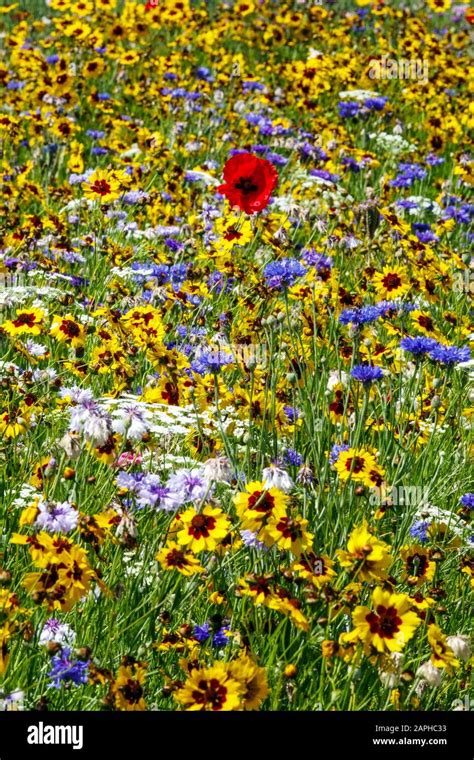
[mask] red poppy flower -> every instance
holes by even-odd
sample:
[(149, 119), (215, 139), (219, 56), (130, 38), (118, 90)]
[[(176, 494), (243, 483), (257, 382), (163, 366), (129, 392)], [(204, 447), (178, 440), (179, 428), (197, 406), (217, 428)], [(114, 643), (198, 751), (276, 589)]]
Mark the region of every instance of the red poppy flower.
[(145, 8), (146, 10), (155, 9), (158, 7), (158, 0), (148, 0), (148, 1), (145, 6)]
[(278, 174), (272, 163), (265, 159), (260, 158), (250, 153), (242, 153), (232, 156), (226, 163), (223, 173), (225, 183), (218, 187), (217, 191), (227, 197), (232, 206), (236, 206), (248, 214), (260, 212), (268, 205), (271, 194), (278, 182)]

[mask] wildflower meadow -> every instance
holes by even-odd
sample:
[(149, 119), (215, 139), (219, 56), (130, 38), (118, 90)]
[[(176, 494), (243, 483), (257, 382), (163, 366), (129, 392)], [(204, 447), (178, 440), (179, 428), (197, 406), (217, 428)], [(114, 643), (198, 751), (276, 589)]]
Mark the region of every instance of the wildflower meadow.
[(469, 56), (474, 10), (450, 0), (320, 0), (6, 0), (0, 11), (0, 709), (33, 711), (457, 711), (470, 709), (473, 478), (472, 292), (473, 153), (468, 136), (474, 125)]

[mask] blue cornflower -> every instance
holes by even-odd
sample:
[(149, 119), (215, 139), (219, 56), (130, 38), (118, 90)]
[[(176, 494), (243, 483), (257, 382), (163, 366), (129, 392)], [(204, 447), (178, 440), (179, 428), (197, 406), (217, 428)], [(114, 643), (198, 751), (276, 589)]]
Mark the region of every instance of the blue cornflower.
[(339, 102), (338, 105), (339, 115), (343, 118), (353, 118), (359, 114), (360, 108), (359, 103), (355, 102), (347, 101), (349, 102)]
[(380, 308), (376, 305), (367, 305), (362, 307), (343, 310), (339, 317), (340, 324), (352, 324), (356, 326), (374, 321), (381, 317), (381, 313)]
[(318, 272), (333, 268), (333, 260), (331, 256), (325, 256), (324, 254), (320, 253), (313, 249), (304, 249), (302, 252), (302, 257), (306, 264), (314, 266)]
[(430, 526), (430, 522), (428, 521), (419, 520), (414, 523), (410, 529), (410, 535), (422, 543), (425, 543), (428, 539), (428, 531)]
[(209, 639), (210, 635), (210, 623), (206, 622), (201, 626), (195, 625), (193, 635), (196, 640), (200, 643), (203, 643)]
[(418, 336), (414, 337), (409, 337), (403, 338), (400, 345), (402, 349), (411, 353), (416, 356), (427, 353), (432, 350), (438, 345), (435, 339), (423, 336)]
[(310, 175), (333, 183), (337, 183), (340, 179), (340, 175), (332, 173), (326, 170), (314, 169), (309, 172)]
[(295, 449), (287, 448), (284, 453), (283, 458), (286, 464), (297, 466), (299, 467), (303, 462), (303, 458)]
[(427, 175), (427, 171), (418, 164), (414, 163), (412, 164), (403, 162), (399, 164), (399, 174), (394, 179), (389, 181), (389, 185), (393, 187), (411, 187), (416, 180), (421, 180), (425, 179)]
[(212, 645), (217, 648), (225, 647), (229, 642), (229, 638), (228, 634), (230, 630), (227, 625), (222, 625), (213, 633), (210, 622), (206, 621), (202, 626), (195, 625), (193, 634), (195, 639), (200, 643), (204, 643), (212, 637)]
[(215, 350), (201, 350), (193, 360), (191, 363), (191, 369), (200, 375), (212, 374), (220, 371), (223, 366), (234, 363), (234, 359), (232, 355), (218, 348)]
[(432, 360), (445, 364), (455, 364), (469, 361), (471, 357), (470, 350), (468, 347), (445, 346), (446, 345), (438, 344), (430, 351), (429, 355)]
[(367, 98), (364, 102), (364, 107), (369, 110), (382, 111), (384, 108), (389, 98), (380, 96), (379, 97)]
[(300, 412), (298, 408), (287, 405), (285, 405), (283, 409), (287, 417), (290, 422), (295, 422), (300, 416)]
[(352, 369), (350, 374), (354, 379), (364, 383), (364, 384), (368, 384), (382, 378), (384, 374), (382, 368), (378, 366), (368, 365), (360, 364), (362, 365), (357, 365)]
[(86, 130), (86, 135), (90, 137), (95, 140), (102, 139), (105, 137), (105, 131), (101, 130), (96, 130), (88, 129), (90, 130)]
[(71, 658), (71, 649), (68, 647), (64, 647), (59, 654), (55, 655), (52, 659), (52, 667), (48, 674), (52, 681), (49, 687), (60, 688), (61, 683), (72, 684), (76, 686), (88, 683), (88, 673), (89, 661), (78, 660)]
[(470, 509), (474, 509), (474, 493), (467, 493), (460, 497), (460, 503), (464, 506), (469, 508)]
[(272, 288), (280, 288), (286, 286), (290, 286), (294, 284), (298, 278), (304, 276), (307, 272), (306, 268), (296, 259), (291, 258), (281, 259), (281, 260), (269, 263), (264, 270), (264, 275), (267, 285)]

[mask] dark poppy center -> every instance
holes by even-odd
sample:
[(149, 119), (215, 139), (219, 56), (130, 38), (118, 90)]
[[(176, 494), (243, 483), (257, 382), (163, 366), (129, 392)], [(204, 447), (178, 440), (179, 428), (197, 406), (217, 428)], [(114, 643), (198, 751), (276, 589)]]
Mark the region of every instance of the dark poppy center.
[(240, 177), (238, 182), (235, 184), (235, 188), (241, 191), (245, 195), (247, 195), (255, 192), (258, 190), (258, 186), (256, 185), (251, 177)]

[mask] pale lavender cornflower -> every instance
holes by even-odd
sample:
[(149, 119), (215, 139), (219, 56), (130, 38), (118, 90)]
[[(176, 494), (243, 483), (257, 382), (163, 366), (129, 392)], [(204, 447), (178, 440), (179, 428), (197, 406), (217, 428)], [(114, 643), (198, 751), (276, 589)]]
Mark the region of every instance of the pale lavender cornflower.
[(139, 472), (128, 472), (122, 471), (118, 473), (116, 480), (116, 485), (121, 489), (125, 489), (131, 494), (138, 494), (142, 481), (145, 477), (145, 473)]
[(78, 393), (76, 405), (72, 407), (70, 421), (69, 430), (83, 434), (86, 440), (94, 446), (101, 446), (105, 444), (110, 437), (112, 432), (112, 422), (110, 416), (102, 409), (89, 392)]
[(289, 474), (281, 465), (281, 463), (276, 461), (271, 463), (269, 467), (263, 469), (262, 474), (262, 478), (266, 489), (275, 488), (286, 493), (290, 492), (294, 486), (294, 484)]
[(150, 413), (144, 407), (137, 404), (129, 404), (113, 411), (112, 413), (113, 419), (112, 425), (114, 431), (124, 436), (128, 439), (135, 440), (141, 440), (145, 434), (150, 430)]
[(189, 502), (202, 501), (211, 491), (213, 486), (204, 475), (202, 469), (190, 470), (184, 468), (171, 475), (166, 485), (172, 493), (174, 498), (180, 505)]
[(268, 547), (261, 541), (257, 538), (257, 534), (250, 530), (241, 530), (240, 534), (243, 544), (247, 547), (256, 549), (260, 551), (268, 551)]
[(234, 475), (232, 468), (229, 461), (226, 457), (219, 456), (208, 460), (204, 463), (203, 476), (209, 481), (214, 481), (224, 483), (230, 483)]
[(38, 505), (39, 512), (36, 518), (35, 525), (46, 531), (53, 533), (67, 533), (73, 530), (77, 527), (79, 516), (77, 509), (67, 501), (62, 503), (44, 501), (40, 501)]
[(149, 506), (166, 511), (173, 511), (179, 508), (181, 503), (169, 486), (163, 485), (158, 475), (152, 474), (146, 474), (140, 482), (137, 489), (138, 504), (143, 507)]
[(61, 621), (55, 618), (49, 618), (45, 623), (40, 634), (39, 645), (46, 645), (49, 643), (55, 643), (61, 645), (61, 646), (66, 645), (72, 646), (75, 642), (76, 634), (69, 624), (61, 622)]

